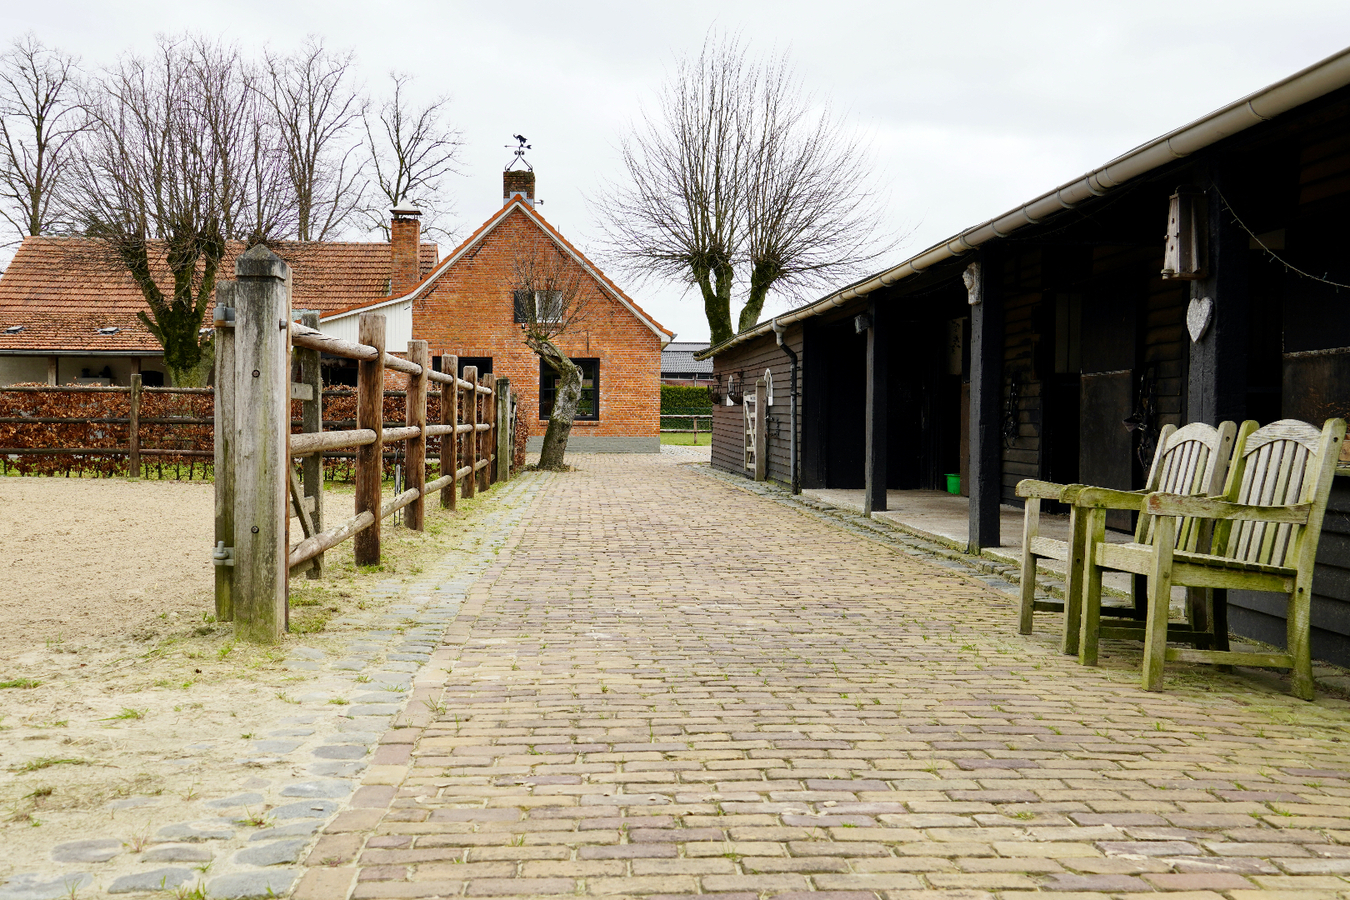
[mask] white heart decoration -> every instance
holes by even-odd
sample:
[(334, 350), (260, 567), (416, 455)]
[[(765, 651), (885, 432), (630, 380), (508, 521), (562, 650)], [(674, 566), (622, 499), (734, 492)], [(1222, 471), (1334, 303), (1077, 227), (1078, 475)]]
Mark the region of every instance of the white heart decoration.
[(1207, 331), (1211, 323), (1213, 315), (1213, 301), (1207, 297), (1200, 297), (1191, 299), (1187, 313), (1187, 328), (1193, 342), (1199, 342)]

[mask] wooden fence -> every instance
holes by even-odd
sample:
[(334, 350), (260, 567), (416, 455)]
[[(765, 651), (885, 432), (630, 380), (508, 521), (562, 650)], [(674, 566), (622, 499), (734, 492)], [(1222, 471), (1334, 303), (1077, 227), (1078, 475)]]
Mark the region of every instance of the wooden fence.
[[(406, 527), (422, 530), (426, 498), (439, 492), (442, 507), (455, 508), (459, 492), (467, 498), (510, 476), (512, 410), (508, 382), (466, 367), (461, 379), (455, 356), (442, 356), (442, 372), (433, 371), (426, 341), (409, 341), (407, 360), (386, 353), (384, 316), (371, 313), (360, 315), (357, 343), (340, 340), (317, 330), (317, 313), (305, 313), (299, 325), (290, 318), (290, 267), (261, 245), (238, 257), (235, 281), (219, 284), (216, 297), (215, 514), (216, 609), (220, 620), (234, 620), (240, 637), (263, 642), (278, 641), (288, 621), (287, 588), (290, 575), (308, 569), (312, 578), (321, 572), (324, 552), (351, 538), (357, 565), (375, 565), (381, 558), (381, 521), (404, 509)], [(320, 353), (358, 360), (356, 427), (350, 430), (322, 431)], [(323, 452), (355, 449), (355, 515), (326, 531), (322, 484)], [(383, 402), (386, 370), (407, 375), (406, 414), (402, 426), (386, 427)], [(381, 495), (385, 443), (405, 444), (406, 489), (386, 499)], [(440, 423), (427, 423), (427, 400), (431, 383), (440, 386)], [(292, 435), (289, 423), (291, 398), (302, 401), (302, 432)], [(442, 477), (426, 482), (427, 451), (438, 455)], [(292, 546), (289, 525), (292, 509), (301, 524), (303, 538)], [(301, 459), (301, 475), (297, 477), (293, 460)]]

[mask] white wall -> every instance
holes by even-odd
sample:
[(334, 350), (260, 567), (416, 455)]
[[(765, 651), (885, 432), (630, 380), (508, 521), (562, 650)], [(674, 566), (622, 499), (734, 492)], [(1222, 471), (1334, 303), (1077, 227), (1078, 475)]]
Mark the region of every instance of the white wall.
[(21, 383), (40, 383), (45, 384), (47, 380), (47, 356), (0, 356), (0, 385), (11, 385)]

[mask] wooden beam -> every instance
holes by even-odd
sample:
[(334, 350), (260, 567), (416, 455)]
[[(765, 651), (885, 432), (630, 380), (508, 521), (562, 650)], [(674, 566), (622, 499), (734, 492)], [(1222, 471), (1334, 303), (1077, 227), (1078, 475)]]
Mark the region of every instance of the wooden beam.
[(381, 560), (381, 528), (379, 517), (383, 471), (383, 408), (385, 329), (385, 316), (375, 313), (362, 313), (358, 322), (358, 340), (362, 344), (374, 347), (378, 352), (373, 359), (358, 361), (357, 410), (357, 429), (375, 431), (376, 440), (358, 448), (355, 472), (355, 514), (369, 512), (377, 518), (372, 525), (356, 534), (354, 542), (354, 560), (357, 565), (375, 565)]
[[(234, 300), (235, 286), (234, 282), (217, 282), (214, 338), (215, 356), (215, 393), (213, 403), (213, 471), (215, 510), (214, 540), (217, 548), (228, 548), (232, 554), (235, 544), (235, 483), (233, 451), (236, 431), (235, 415), (236, 364), (235, 357)], [(215, 613), (218, 622), (232, 621), (234, 617), (233, 588), (234, 565), (219, 564), (214, 565), (214, 582)], [(227, 320), (225, 310), (231, 318)]]
[(766, 481), (767, 475), (767, 386), (764, 378), (758, 378), (755, 384), (755, 444), (754, 449), (755, 455), (754, 480), (758, 482)]
[[(310, 388), (312, 398), (302, 401), (302, 433), (319, 434), (323, 433), (321, 355), (318, 350), (296, 347), (293, 352), (299, 363), (300, 373), (300, 382)], [(303, 458), (301, 465), (303, 493), (306, 498), (314, 500), (311, 514), (314, 533), (323, 532), (323, 485), (324, 469), (322, 452)], [(324, 556), (320, 553), (313, 558), (313, 564), (306, 572), (308, 578), (317, 579), (322, 576)], [(316, 310), (302, 312), (300, 321), (303, 326), (314, 329), (319, 328), (319, 314)]]
[(509, 479), (512, 456), (510, 421), (509, 416), (510, 394), (510, 379), (503, 378), (496, 381), (496, 413), (495, 417), (496, 457), (495, 480), (500, 483)]
[(886, 487), (888, 478), (887, 465), (888, 452), (887, 433), (887, 333), (882, 323), (884, 315), (874, 297), (869, 297), (867, 317), (866, 358), (864, 476), (864, 514), (869, 516), (874, 512), (885, 511), (887, 507)]
[(409, 376), (408, 391), (405, 399), (406, 425), (419, 428), (419, 434), (408, 439), (406, 447), (406, 484), (408, 489), (417, 491), (419, 496), (409, 504), (404, 520), (407, 527), (416, 531), (424, 530), (425, 505), (422, 496), (425, 480), (426, 435), (424, 431), (426, 424), (426, 406), (428, 379), (426, 374), (430, 369), (430, 356), (428, 342), (421, 340), (408, 341), (408, 359), (419, 366), (419, 374)]
[(285, 627), (288, 548), (286, 544), (288, 448), (290, 367), (287, 340), (290, 271), (286, 263), (261, 244), (242, 254), (236, 262), (235, 303), (235, 535), (234, 597), (236, 632), (241, 638), (262, 643), (278, 643)]
[(1218, 425), (1222, 420), (1241, 421), (1247, 418), (1246, 413), (1249, 287), (1248, 282), (1249, 252), (1248, 236), (1236, 223), (1218, 195), (1223, 184), (1221, 173), (1212, 170), (1205, 179), (1208, 211), (1208, 277), (1191, 282), (1189, 316), (1203, 312), (1208, 300), (1209, 324), (1199, 342), (1186, 338), (1189, 348), (1185, 421)]
[(482, 458), (490, 463), (482, 471), (479, 482), (479, 489), (485, 491), (489, 490), (492, 480), (493, 466), (495, 451), (495, 436), (492, 430), (496, 424), (495, 407), (495, 374), (488, 372), (481, 378), (490, 391), (487, 395), (480, 393), (478, 397), (481, 418), (488, 426), (481, 436), (480, 446)]
[(465, 408), (465, 418), (469, 424), (474, 425), (473, 429), (465, 438), (466, 450), (466, 461), (470, 467), (471, 474), (463, 483), (463, 496), (468, 499), (476, 496), (477, 488), (476, 465), (479, 458), (478, 448), (479, 444), (478, 426), (479, 395), (476, 389), (478, 381), (478, 371), (476, 366), (469, 366), (464, 369), (464, 378), (473, 385), (466, 393), (464, 398)]
[[(452, 378), (451, 383), (442, 385), (441, 393), (440, 420), (443, 425), (457, 426), (459, 421), (458, 410), (458, 398), (460, 391), (458, 384), (458, 356), (446, 354), (442, 356), (442, 373), (449, 374)], [(440, 456), (440, 469), (442, 477), (454, 475), (458, 468), (458, 449), (459, 441), (457, 430), (441, 437)], [(449, 483), (441, 489), (441, 508), (455, 509), (458, 497), (456, 479), (452, 477)]]
[(140, 462), (140, 407), (142, 396), (142, 375), (137, 373), (131, 375), (130, 382), (128, 440), (128, 453), (129, 457), (128, 476), (132, 479), (138, 479), (141, 473)]
[(1000, 543), (999, 505), (1002, 479), (1001, 465), (1002, 457), (1003, 346), (1002, 249), (996, 242), (980, 247), (978, 262), (967, 268), (967, 284), (971, 306), (970, 396), (969, 405), (970, 428), (969, 469), (970, 477), (968, 551), (976, 555), (985, 547), (998, 547)]

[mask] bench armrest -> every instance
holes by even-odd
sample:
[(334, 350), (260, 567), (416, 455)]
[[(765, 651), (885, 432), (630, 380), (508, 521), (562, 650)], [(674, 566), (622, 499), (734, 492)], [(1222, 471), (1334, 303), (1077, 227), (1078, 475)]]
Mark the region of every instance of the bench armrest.
[(1079, 492), (1074, 502), (1076, 506), (1083, 508), (1092, 508), (1113, 509), (1137, 511), (1141, 510), (1147, 495), (1140, 492), (1133, 492), (1097, 487), (1086, 487)]
[(1051, 500), (1068, 503), (1073, 502), (1073, 498), (1083, 486), (1079, 484), (1065, 485), (1031, 479), (1024, 479), (1018, 483), (1015, 489), (1015, 495), (1022, 498)]
[(1145, 508), (1149, 514), (1163, 516), (1181, 516), (1220, 520), (1241, 520), (1280, 523), (1306, 524), (1311, 510), (1311, 504), (1303, 504), (1284, 506), (1260, 506), (1239, 504), (1217, 499), (1179, 495), (1159, 492), (1147, 495)]

